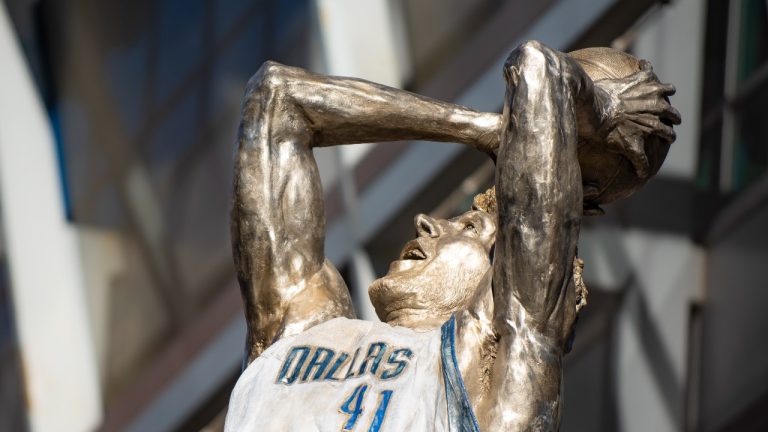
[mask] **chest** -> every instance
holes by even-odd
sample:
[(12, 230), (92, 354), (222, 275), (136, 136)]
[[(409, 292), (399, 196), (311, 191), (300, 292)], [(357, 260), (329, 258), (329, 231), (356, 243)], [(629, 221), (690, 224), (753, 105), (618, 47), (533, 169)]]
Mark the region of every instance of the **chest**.
[(331, 325), (281, 342), (271, 348), (247, 368), (238, 382), (232, 396), (227, 421), (227, 430), (377, 431), (398, 430), (442, 430), (445, 425), (446, 400), (440, 364), (440, 336), (435, 332), (423, 333), (392, 331), (351, 323), (348, 319), (345, 326)]

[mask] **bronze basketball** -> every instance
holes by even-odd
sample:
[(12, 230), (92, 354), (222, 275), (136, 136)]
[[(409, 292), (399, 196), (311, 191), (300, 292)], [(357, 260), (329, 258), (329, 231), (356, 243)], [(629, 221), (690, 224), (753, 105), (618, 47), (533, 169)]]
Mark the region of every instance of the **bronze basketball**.
[[(644, 145), (649, 164), (649, 176), (645, 178), (638, 177), (632, 164), (625, 156), (605, 149), (606, 143), (581, 141), (578, 148), (578, 157), (581, 168), (585, 194), (590, 199), (585, 204), (585, 211), (591, 205), (596, 206), (629, 196), (643, 186), (660, 168), (669, 150), (669, 144), (658, 137), (653, 136), (645, 139)], [(603, 79), (618, 79), (626, 77), (641, 70), (641, 61), (626, 53), (610, 48), (588, 48), (569, 53), (582, 67), (594, 82)]]

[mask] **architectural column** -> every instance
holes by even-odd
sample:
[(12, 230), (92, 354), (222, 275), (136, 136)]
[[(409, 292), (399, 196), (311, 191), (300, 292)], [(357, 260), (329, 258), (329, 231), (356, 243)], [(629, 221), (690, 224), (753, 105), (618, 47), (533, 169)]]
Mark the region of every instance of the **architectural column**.
[(51, 125), (36, 91), (4, 5), (0, 5), (0, 56), (3, 60), (0, 76), (0, 193), (2, 212), (2, 230), (5, 238), (12, 296), (24, 378), (29, 424), (32, 431), (92, 431), (100, 422), (102, 408), (97, 363), (95, 358), (76, 232), (65, 216), (62, 187)]

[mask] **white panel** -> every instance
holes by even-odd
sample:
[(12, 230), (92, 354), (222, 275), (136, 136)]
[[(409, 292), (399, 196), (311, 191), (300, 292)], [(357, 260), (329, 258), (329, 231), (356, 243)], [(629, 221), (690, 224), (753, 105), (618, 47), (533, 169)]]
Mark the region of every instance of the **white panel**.
[(685, 237), (637, 230), (622, 230), (615, 227), (598, 227), (583, 230), (580, 243), (580, 255), (585, 261), (585, 278), (587, 285), (612, 290), (625, 289), (625, 303), (620, 314), (616, 351), (617, 361), (615, 374), (616, 378), (620, 424), (625, 431), (676, 430), (682, 421), (687, 359), (687, 339), (689, 306), (694, 299), (698, 300), (704, 283), (705, 251)]
[(399, 47), (398, 38), (393, 34), (391, 9), (387, 0), (316, 0), (320, 22), (320, 31), (322, 35), (329, 74), (361, 78), (391, 86), (398, 86), (402, 81), (406, 69), (404, 56)]
[(98, 373), (90, 331), (76, 235), (65, 219), (53, 137), (45, 114), (16, 41), (4, 5), (0, 5), (0, 109), (0, 195), (2, 199), (3, 230), (6, 239), (15, 316), (21, 350), (30, 425), (33, 431), (91, 431), (100, 421), (101, 412)]
[(125, 254), (121, 242), (124, 241), (117, 232), (105, 229), (78, 227), (78, 237), (82, 262), (87, 265), (82, 265), (83, 277), (88, 296), (88, 307), (94, 343), (94, 351), (97, 357), (101, 380), (105, 380), (109, 355), (110, 339), (110, 314), (111, 294), (110, 290), (116, 278), (122, 273), (128, 271)]
[[(394, 32), (398, 30), (402, 31), (402, 26), (398, 24), (401, 17), (390, 5), (389, 0), (316, 0), (328, 74), (360, 78), (399, 88), (408, 71), (407, 55), (402, 48), (403, 38)], [(345, 166), (352, 167), (370, 151), (371, 146), (366, 144), (347, 146), (340, 149)]]
[(617, 349), (615, 371), (617, 375), (618, 386), (616, 390), (619, 430), (627, 432), (636, 431), (673, 432), (681, 429), (675, 425), (674, 416), (666, 409), (660, 387), (654, 385), (654, 373), (647, 360), (646, 354), (632, 316), (632, 309), (637, 307), (637, 303), (641, 299), (636, 295), (628, 297), (619, 319), (616, 339), (620, 345)]

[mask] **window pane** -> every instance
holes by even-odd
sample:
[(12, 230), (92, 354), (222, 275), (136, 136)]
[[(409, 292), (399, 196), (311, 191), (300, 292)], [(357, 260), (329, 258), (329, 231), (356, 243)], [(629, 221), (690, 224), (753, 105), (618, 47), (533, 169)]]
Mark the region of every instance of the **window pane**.
[(742, 0), (739, 46), (739, 71), (738, 76), (740, 84), (746, 82), (768, 59), (768, 1), (764, 0)]
[(753, 181), (768, 171), (768, 122), (766, 122), (766, 101), (768, 97), (768, 80), (765, 80), (736, 107), (737, 121), (737, 133), (734, 150), (733, 183), (735, 190), (742, 190)]

